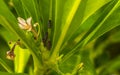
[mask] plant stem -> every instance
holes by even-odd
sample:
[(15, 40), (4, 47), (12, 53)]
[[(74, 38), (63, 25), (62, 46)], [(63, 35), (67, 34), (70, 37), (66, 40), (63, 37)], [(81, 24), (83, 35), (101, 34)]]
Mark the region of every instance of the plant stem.
[(35, 39), (38, 39), (38, 35), (36, 31), (35, 31), (32, 27), (31, 32), (33, 32)]

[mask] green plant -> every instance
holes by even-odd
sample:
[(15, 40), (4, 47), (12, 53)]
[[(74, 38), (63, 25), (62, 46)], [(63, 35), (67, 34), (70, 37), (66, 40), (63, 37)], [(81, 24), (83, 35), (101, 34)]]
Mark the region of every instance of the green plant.
[[(6, 1), (0, 0), (0, 6), (1, 4), (0, 11), (0, 49), (1, 53), (5, 53), (0, 55), (0, 63), (4, 68), (1, 67), (1, 71), (7, 71), (8, 73), (1, 72), (1, 74), (5, 74), (8, 75), (22, 73), (22, 74), (19, 75), (23, 75), (23, 73), (26, 73), (25, 75), (80, 75), (97, 75), (96, 70), (94, 66), (93, 60), (95, 59), (95, 54), (99, 53), (96, 51), (95, 53), (90, 50), (89, 46), (92, 46), (95, 40), (104, 34), (114, 28), (120, 25), (120, 20), (119, 22), (120, 16), (120, 0), (14, 0)], [(10, 51), (7, 54), (8, 58), (13, 60), (13, 61), (6, 59), (6, 55), (5, 54), (9, 49)], [(120, 58), (118, 58), (112, 63), (118, 63), (117, 67), (119, 65), (120, 65), (118, 62)], [(112, 68), (107, 71), (103, 73), (103, 75), (112, 70)], [(12, 40), (12, 44), (8, 44), (7, 42), (11, 41)], [(104, 70), (104, 67), (99, 70), (97, 71), (101, 71)], [(13, 44), (15, 46), (14, 50), (10, 50), (13, 48)], [(94, 40), (93, 42), (90, 41)], [(25, 21), (22, 20), (25, 19)], [(17, 40), (20, 39), (20, 41)]]

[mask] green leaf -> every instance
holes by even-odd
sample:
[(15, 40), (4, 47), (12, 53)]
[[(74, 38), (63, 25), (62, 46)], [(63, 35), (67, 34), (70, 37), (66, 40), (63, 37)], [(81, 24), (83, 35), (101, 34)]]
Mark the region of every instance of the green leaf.
[(76, 53), (70, 57), (71, 58), (65, 61), (61, 64), (60, 65), (60, 70), (64, 73), (72, 73), (73, 69), (77, 66), (79, 66), (77, 65), (81, 63), (81, 57), (80, 53)]
[[(116, 27), (120, 25), (120, 20), (119, 22), (120, 15), (119, 11), (120, 13), (120, 4), (119, 2), (119, 7), (114, 10), (114, 11), (103, 24), (97, 31), (94, 35), (91, 40), (95, 38), (97, 38), (107, 32)], [(116, 18), (116, 16), (117, 16), (117, 17)], [(108, 24), (108, 22), (109, 22), (109, 23)], [(113, 26), (113, 24), (114, 24), (114, 25)]]
[(15, 72), (18, 73), (23, 73), (27, 63), (28, 63), (28, 60), (30, 56), (30, 53), (28, 49), (23, 49), (18, 46), (15, 48), (15, 54), (16, 56), (14, 62), (15, 68)]
[[(92, 0), (87, 0), (87, 4), (86, 2), (83, 2), (86, 0), (84, 0), (80, 7), (82, 7), (82, 9), (80, 10), (79, 8), (78, 11), (80, 12), (76, 13), (76, 14), (78, 18), (75, 17), (75, 21), (77, 22), (73, 22), (73, 27), (70, 27), (72, 28), (68, 31), (70, 31), (69, 35), (66, 36), (70, 36), (65, 40), (73, 41), (73, 39), (74, 39), (82, 33), (87, 31), (92, 25), (100, 15), (101, 13), (99, 9), (102, 7), (103, 7), (102, 9), (102, 11), (104, 7), (102, 6), (106, 5), (109, 1), (110, 3), (110, 0), (98, 0), (100, 1)], [(78, 16), (83, 15), (83, 18), (82, 18)], [(81, 10), (83, 12), (85, 13), (81, 13)], [(82, 19), (82, 24), (80, 20)], [(73, 31), (75, 31), (74, 33), (73, 35)], [(97, 14), (96, 12), (97, 10)]]
[(99, 9), (106, 4), (112, 0), (98, 0), (100, 1), (96, 0), (88, 0), (87, 4), (86, 5), (85, 13), (84, 14), (84, 18), (83, 22), (86, 20)]
[(1, 66), (0, 67), (4, 67), (4, 69), (10, 73), (14, 72), (13, 71), (13, 62), (7, 59), (6, 57), (6, 53), (9, 49), (9, 47), (5, 41), (1, 36), (0, 34), (0, 52), (1, 50), (0, 55), (0, 65), (3, 65)]
[[(105, 25), (104, 23), (109, 19), (109, 21), (111, 21), (109, 18), (110, 16), (111, 15), (112, 15), (115, 10), (118, 9), (118, 8), (120, 4), (119, 5), (120, 1), (118, 0), (114, 0), (116, 1), (111, 1), (111, 3), (106, 6), (106, 7), (99, 18), (97, 19), (95, 23), (94, 22), (92, 26), (87, 33), (82, 37), (81, 41), (79, 41), (73, 49), (74, 50), (71, 50), (66, 56), (66, 58), (68, 54), (69, 57), (71, 54), (75, 54), (73, 53), (77, 51), (77, 47), (78, 48), (85, 46), (88, 42), (90, 42), (92, 38), (92, 40), (98, 37), (102, 34), (109, 30), (111, 30), (106, 27), (106, 23)], [(116, 23), (114, 27), (114, 23), (111, 25), (111, 23), (109, 23), (111, 22), (107, 23), (107, 25), (110, 25), (112, 26), (110, 27), (111, 29), (114, 28), (116, 26), (118, 26), (118, 24), (116, 25)], [(100, 34), (98, 35), (97, 36), (93, 38), (93, 36), (96, 34)], [(100, 33), (96, 33), (99, 31)], [(100, 27), (105, 27), (103, 28), (101, 29), (102, 28)], [(100, 31), (99, 29), (100, 29), (102, 30)], [(103, 30), (105, 29), (106, 31)], [(101, 32), (102, 31), (103, 31), (105, 32)]]
[(36, 9), (37, 7), (37, 1), (35, 0), (20, 0), (21, 2), (21, 4), (23, 4), (22, 8), (23, 6), (25, 11), (26, 10), (32, 18), (33, 18), (34, 22), (40, 22), (40, 18), (39, 15), (41, 15), (37, 12), (40, 11)]
[(0, 64), (10, 73), (12, 73), (13, 72), (11, 68), (6, 64), (8, 63), (4, 63), (6, 62), (0, 58)]
[(74, 34), (70, 39), (69, 41), (73, 41), (71, 40), (76, 39), (76, 37), (80, 39), (76, 42), (78, 42), (81, 38), (78, 37), (83, 37), (83, 33), (84, 34), (91, 28), (89, 27), (93, 27), (91, 26), (97, 21), (95, 20), (99, 20), (98, 19), (101, 15), (103, 10), (105, 10), (106, 6), (111, 2), (108, 2), (108, 3), (104, 5), (99, 9), (95, 12), (94, 11), (94, 15), (93, 13), (89, 18), (86, 18), (88, 19), (83, 22), (82, 23), (78, 28), (76, 31), (76, 33), (74, 33)]
[(85, 51), (80, 51), (81, 53), (81, 62), (83, 62), (83, 70), (80, 71), (80, 75), (96, 75), (96, 71), (93, 64), (90, 59), (90, 55), (88, 51), (87, 50)]
[(0, 72), (1, 75), (27, 75), (29, 74), (21, 73), (10, 73), (4, 72)]
[(74, 16), (69, 28), (65, 37), (63, 44), (64, 46), (65, 42), (66, 42), (72, 37), (75, 32), (76, 34), (76, 30), (81, 26), (81, 22), (82, 22), (85, 10), (86, 6), (88, 0), (82, 0)]
[[(67, 60), (63, 62), (63, 59), (62, 62), (60, 65), (60, 68), (62, 72), (66, 73), (70, 73), (70, 74), (71, 75), (75, 75), (73, 74), (71, 74), (72, 73), (76, 70), (77, 74), (80, 75), (96, 75), (96, 71), (94, 67), (92, 62), (91, 61), (89, 57), (90, 57), (90, 55), (88, 51), (82, 51), (78, 52), (71, 56), (69, 60), (68, 58)], [(82, 62), (83, 64), (83, 66), (82, 66), (77, 69), (75, 68), (81, 64)]]
[[(69, 28), (68, 35), (66, 35), (66, 37), (65, 41), (71, 39), (70, 41), (72, 41), (74, 38), (71, 37), (77, 37), (72, 34), (76, 34), (78, 32), (80, 33), (78, 34), (79, 36), (82, 31), (84, 27), (87, 28), (88, 28), (92, 25), (90, 25), (91, 21), (92, 20), (88, 19), (91, 15), (93, 14), (99, 9), (111, 0), (103, 0), (105, 1), (101, 0), (99, 1), (93, 0), (86, 0), (82, 1), (76, 13), (76, 15), (75, 15), (73, 20), (71, 24), (71, 27)], [(86, 25), (83, 25), (83, 24), (86, 20), (87, 18), (88, 20), (89, 21), (90, 21), (90, 23), (88, 23), (87, 27)], [(96, 15), (95, 17), (98, 15), (98, 17), (100, 13)], [(97, 19), (93, 20), (95, 21)], [(82, 23), (81, 22), (82, 20)]]
[(52, 0), (52, 4), (51, 2), (52, 6), (52, 23), (53, 27), (52, 27), (54, 31), (52, 31), (53, 38), (52, 39), (52, 49), (56, 46), (58, 39), (61, 33), (61, 25), (63, 12), (63, 8), (66, 2), (66, 0), (65, 1), (61, 0)]
[[(1, 25), (0, 26), (0, 34), (5, 40), (5, 41), (9, 42), (10, 41), (14, 41), (18, 40), (18, 39), (17, 35), (14, 34), (6, 29)], [(8, 36), (5, 36), (6, 35)]]
[(52, 5), (50, 5), (50, 2), (53, 0), (38, 0), (38, 9), (41, 11), (39, 11), (41, 16), (40, 16), (42, 21), (43, 21), (42, 23), (44, 35), (46, 31), (47, 33), (48, 24), (48, 20), (51, 20), (50, 14), (51, 16), (50, 12), (52, 12), (50, 10), (52, 9)]
[[(89, 29), (88, 33), (86, 33), (86, 34), (83, 38), (82, 40), (85, 38), (84, 44), (83, 45), (87, 44), (89, 41), (95, 34), (99, 34), (97, 32), (97, 30), (98, 32), (100, 28), (103, 27), (105, 28), (101, 30), (103, 30), (107, 28), (105, 24), (104, 25), (105, 21), (107, 21), (111, 14), (113, 14), (114, 11), (118, 8), (120, 4), (119, 5), (120, 1), (118, 0), (119, 1), (116, 0), (114, 1), (112, 1), (106, 8), (103, 12), (102, 14), (98, 19), (92, 26), (90, 30)], [(115, 27), (113, 26), (112, 24), (111, 29)], [(104, 32), (100, 33), (99, 35), (103, 34)], [(106, 24), (109, 25), (110, 25), (110, 23)], [(108, 28), (106, 31), (109, 30)], [(109, 19), (109, 21), (110, 21), (110, 20)], [(100, 30), (100, 32), (101, 32), (101, 31)], [(87, 35), (87, 38), (86, 36)], [(97, 36), (98, 36), (98, 35), (97, 35)]]
[(13, 0), (14, 7), (17, 13), (17, 15), (23, 18), (28, 18), (29, 16), (27, 14), (26, 10), (25, 10), (23, 5), (21, 1), (19, 0)]
[[(78, 8), (81, 1), (79, 0), (73, 0), (69, 1), (66, 1), (65, 6), (63, 10), (63, 14), (64, 13), (62, 18), (63, 18), (61, 22), (63, 22), (61, 24), (61, 28), (62, 30), (60, 36), (59, 35), (58, 40), (56, 44), (54, 49), (52, 50), (54, 50), (51, 56), (52, 59), (56, 58), (56, 56), (57, 56), (61, 46), (64, 40), (65, 36), (66, 35), (71, 23), (76, 12)], [(58, 26), (57, 22), (55, 25)], [(69, 9), (68, 7), (69, 5)], [(55, 32), (57, 32), (56, 30)], [(58, 32), (59, 32), (59, 31), (58, 30)], [(55, 35), (54, 34), (54, 36), (55, 36)], [(54, 37), (53, 38), (54, 40)], [(53, 45), (54, 45), (54, 44), (53, 43)]]

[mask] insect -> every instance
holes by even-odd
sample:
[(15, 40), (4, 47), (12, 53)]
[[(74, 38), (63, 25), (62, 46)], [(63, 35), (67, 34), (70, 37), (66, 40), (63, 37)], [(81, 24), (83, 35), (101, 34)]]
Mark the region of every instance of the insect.
[(52, 41), (48, 40), (47, 45), (47, 49), (50, 50), (51, 48), (51, 42)]
[[(14, 50), (17, 44), (18, 45), (20, 41), (19, 39), (13, 46), (11, 49), (12, 50), (7, 51), (6, 54), (6, 58), (12, 60), (14, 60), (15, 57)], [(11, 42), (10, 43), (11, 45)]]
[(49, 20), (48, 23), (48, 30), (45, 34), (43, 38), (43, 42), (45, 47), (49, 50), (51, 49), (51, 46), (50, 35), (51, 32), (48, 32), (51, 30), (49, 30), (51, 27), (51, 20)]
[(52, 21), (50, 19), (48, 22), (48, 28), (51, 28), (52, 24)]
[(44, 36), (42, 42), (43, 40), (44, 46), (46, 46), (46, 44), (48, 37), (48, 32), (46, 32)]

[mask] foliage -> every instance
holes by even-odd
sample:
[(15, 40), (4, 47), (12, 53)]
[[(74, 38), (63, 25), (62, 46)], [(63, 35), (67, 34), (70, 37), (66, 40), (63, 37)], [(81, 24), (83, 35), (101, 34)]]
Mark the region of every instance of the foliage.
[[(104, 75), (113, 74), (118, 75), (120, 70), (120, 53), (119, 49), (120, 39), (119, 40), (120, 34), (120, 7), (120, 0), (8, 0), (0, 0), (0, 42), (0, 74), (11, 75), (48, 75)], [(13, 42), (11, 44), (7, 43), (11, 41)], [(6, 55), (9, 59), (11, 60), (6, 59)]]

